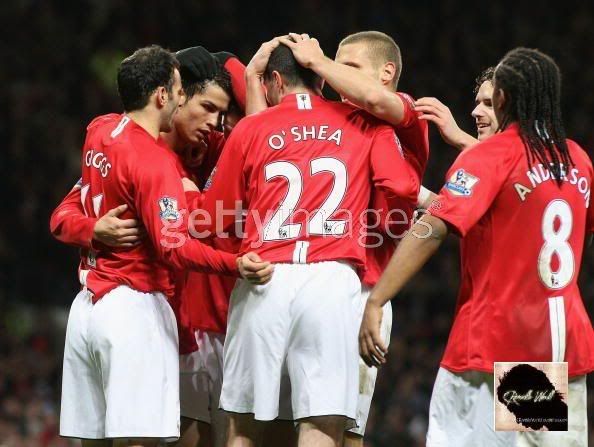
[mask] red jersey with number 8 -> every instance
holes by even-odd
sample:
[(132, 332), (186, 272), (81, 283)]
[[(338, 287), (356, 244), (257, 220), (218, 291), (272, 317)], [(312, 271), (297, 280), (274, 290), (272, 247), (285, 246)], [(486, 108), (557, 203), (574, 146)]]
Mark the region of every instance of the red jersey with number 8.
[(455, 318), (442, 363), (443, 367), (453, 371), (478, 370), (492, 372), (495, 361), (531, 362), (568, 361), (570, 376), (581, 375), (594, 370), (594, 333), (577, 285), (585, 238), (591, 230), (593, 208), (589, 207), (593, 170), (589, 157), (574, 141), (566, 140), (574, 166), (563, 166), (560, 187), (548, 167), (537, 161), (527, 163), (526, 152), (516, 124), (463, 152), (447, 173), (446, 184), (428, 211), (445, 221), (461, 236), (462, 278)]
[[(254, 251), (267, 260), (274, 262), (305, 263), (335, 260), (344, 260), (365, 269), (365, 230), (366, 214), (372, 186), (382, 189), (388, 201), (400, 198), (415, 202), (419, 187), (418, 177), (398, 147), (394, 129), (351, 105), (328, 101), (319, 96), (299, 93), (285, 96), (279, 105), (244, 119), (237, 125), (227, 142), (220, 159), (210, 188), (206, 193), (202, 208), (213, 218), (210, 223), (198, 227), (212, 231), (228, 229), (240, 216), (233, 214), (232, 210), (242, 208), (248, 210), (245, 222), (245, 237), (242, 243), (242, 252)], [(242, 201), (242, 207), (236, 207), (236, 201)]]

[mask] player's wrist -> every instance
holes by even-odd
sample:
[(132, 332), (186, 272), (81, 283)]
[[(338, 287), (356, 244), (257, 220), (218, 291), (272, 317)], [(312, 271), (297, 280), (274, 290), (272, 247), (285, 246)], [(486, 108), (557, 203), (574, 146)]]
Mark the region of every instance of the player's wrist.
[(479, 142), (473, 137), (460, 129), (459, 128), (454, 146), (461, 151)]
[(324, 72), (330, 64), (334, 62), (326, 56), (322, 54), (311, 59), (307, 67), (321, 76), (320, 72)]

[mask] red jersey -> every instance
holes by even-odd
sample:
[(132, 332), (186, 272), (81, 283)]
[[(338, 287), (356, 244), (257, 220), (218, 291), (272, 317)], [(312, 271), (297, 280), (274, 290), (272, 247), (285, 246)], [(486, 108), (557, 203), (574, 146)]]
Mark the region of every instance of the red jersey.
[[(397, 243), (405, 234), (410, 227), (417, 200), (412, 201), (398, 200), (395, 207), (389, 208), (382, 190), (373, 190), (369, 209), (376, 210), (370, 217), (370, 234), (368, 238), (367, 259), (367, 267), (362, 282), (372, 288), (377, 282), (394, 252)], [(413, 109), (414, 100), (410, 95), (398, 92), (397, 94), (402, 100), (404, 107), (404, 118), (399, 124), (394, 126), (398, 140), (407, 161), (412, 166), (417, 177), (417, 181), (421, 184), (429, 156), (429, 142), (427, 121), (418, 119), (418, 113)]]
[[(419, 186), (416, 176), (399, 150), (393, 129), (362, 111), (346, 104), (327, 101), (316, 95), (292, 94), (284, 97), (279, 105), (241, 120), (229, 138), (219, 161), (210, 190), (205, 194), (203, 209), (212, 216), (212, 223), (200, 227), (206, 230), (227, 230), (239, 217), (232, 210), (248, 209), (241, 251), (253, 250), (264, 259), (274, 262), (298, 263), (343, 260), (364, 268), (365, 254), (363, 243), (367, 208), (372, 185), (384, 190), (389, 201), (397, 197), (415, 201)], [(244, 202), (238, 208), (236, 201)]]
[[(181, 314), (186, 315), (190, 326), (195, 330), (211, 331), (225, 334), (226, 328), (229, 300), (237, 279), (229, 276), (196, 272), (188, 272), (181, 280), (179, 287), (181, 303)], [(206, 190), (209, 185), (207, 181), (217, 162), (225, 142), (222, 132), (213, 132), (209, 135), (207, 152), (200, 166), (192, 170), (192, 177), (202, 184), (206, 184)], [(226, 238), (214, 238), (208, 242), (216, 249), (231, 253), (236, 253), (240, 251), (241, 240), (231, 234)], [(198, 209), (202, 207), (201, 201), (193, 200), (190, 209)]]
[(134, 249), (115, 249), (102, 246), (98, 251), (89, 250), (81, 274), (81, 282), (93, 292), (96, 300), (113, 288), (123, 284), (143, 292), (159, 291), (173, 295), (173, 280), (169, 266), (177, 270), (208, 270), (237, 275), (236, 256), (216, 251), (210, 247), (188, 237), (186, 201), (176, 166), (176, 157), (161, 139), (156, 140), (126, 115), (111, 115), (98, 117), (89, 125), (82, 155), (82, 170), (81, 199), (86, 214), (95, 217), (103, 215), (105, 211), (125, 203), (129, 208), (124, 218), (134, 217), (142, 221), (147, 231), (148, 239)]
[(442, 363), (443, 367), (453, 371), (479, 370), (492, 373), (494, 361), (568, 361), (570, 377), (594, 371), (594, 333), (577, 285), (588, 217), (593, 211), (589, 205), (593, 171), (592, 164), (586, 153), (575, 143), (567, 140), (574, 166), (567, 168), (560, 188), (547, 167), (537, 162), (528, 165), (524, 146), (516, 124), (505, 130), (461, 153), (447, 174), (446, 184), (428, 211), (443, 220), (461, 237), (462, 277), (454, 321)]

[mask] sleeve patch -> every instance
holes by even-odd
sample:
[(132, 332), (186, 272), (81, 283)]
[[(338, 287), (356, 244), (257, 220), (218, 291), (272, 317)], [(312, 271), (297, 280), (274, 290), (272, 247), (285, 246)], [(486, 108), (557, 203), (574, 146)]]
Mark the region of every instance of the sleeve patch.
[(178, 221), (181, 215), (178, 209), (178, 204), (176, 199), (169, 197), (163, 197), (158, 200), (160, 210), (159, 215), (161, 219), (171, 223)]
[(458, 196), (468, 197), (472, 195), (473, 187), (479, 182), (479, 178), (467, 172), (463, 169), (457, 169), (451, 176), (449, 180), (445, 183), (445, 188), (449, 190), (453, 195)]

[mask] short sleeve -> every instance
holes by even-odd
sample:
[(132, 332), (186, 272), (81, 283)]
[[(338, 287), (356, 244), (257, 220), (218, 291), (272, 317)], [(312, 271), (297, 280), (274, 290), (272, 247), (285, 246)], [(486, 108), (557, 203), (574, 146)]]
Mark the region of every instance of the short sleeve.
[(461, 153), (447, 173), (445, 183), (436, 199), (433, 200), (428, 210), (429, 213), (445, 221), (455, 232), (464, 237), (471, 228), (484, 216), (500, 191), (510, 172), (509, 163), (510, 157), (503, 148), (493, 141), (486, 141), (475, 146), (471, 149)]

